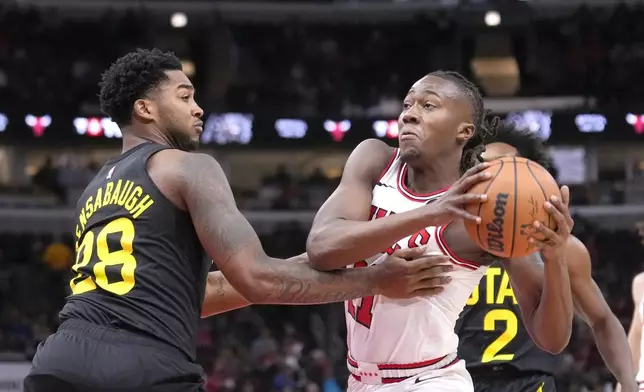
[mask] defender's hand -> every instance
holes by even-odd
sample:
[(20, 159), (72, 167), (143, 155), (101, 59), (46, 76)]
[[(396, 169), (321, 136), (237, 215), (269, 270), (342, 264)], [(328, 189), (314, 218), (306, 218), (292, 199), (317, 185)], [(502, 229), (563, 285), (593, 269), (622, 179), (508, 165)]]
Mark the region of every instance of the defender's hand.
[(445, 255), (424, 255), (425, 247), (415, 248), (398, 250), (388, 257), (386, 261), (373, 267), (381, 269), (377, 283), (378, 293), (390, 298), (401, 299), (422, 296), (435, 295), (443, 291), (443, 286), (449, 283), (452, 279), (445, 274), (452, 271), (453, 267)]
[(561, 188), (561, 199), (555, 196), (550, 196), (550, 202), (545, 202), (544, 207), (549, 214), (553, 217), (557, 224), (557, 228), (555, 232), (536, 220), (533, 224), (536, 233), (542, 233), (539, 239), (533, 236), (529, 238), (529, 242), (535, 244), (541, 251), (544, 261), (553, 260), (562, 260), (567, 242), (575, 222), (572, 218), (568, 207), (570, 198), (569, 189), (566, 185)]
[(492, 174), (483, 170), (490, 166), (488, 163), (481, 163), (468, 170), (458, 181), (454, 183), (446, 193), (434, 202), (425, 207), (431, 210), (432, 225), (437, 226), (442, 226), (456, 219), (462, 219), (475, 221), (480, 224), (481, 218), (468, 213), (463, 207), (468, 204), (481, 203), (487, 201), (487, 195), (483, 194), (472, 194), (466, 193), (475, 185), (492, 177)]

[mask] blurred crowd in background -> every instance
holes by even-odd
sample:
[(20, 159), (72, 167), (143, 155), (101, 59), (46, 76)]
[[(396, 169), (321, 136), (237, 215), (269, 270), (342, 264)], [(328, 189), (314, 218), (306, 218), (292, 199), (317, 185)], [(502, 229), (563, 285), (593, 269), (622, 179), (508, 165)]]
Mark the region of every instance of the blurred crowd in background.
[[(456, 69), (473, 78), (469, 64), (476, 51), (474, 43), (460, 37), (453, 18), (440, 14), (432, 17), (420, 16), (412, 22), (350, 25), (308, 24), (297, 20), (268, 24), (228, 23), (213, 15), (214, 22), (197, 25), (181, 32), (183, 39), (171, 46), (189, 67), (194, 65), (198, 97), (204, 104), (222, 109), (305, 115), (333, 113), (348, 115), (397, 114), (407, 87), (420, 76), (434, 69)], [(167, 29), (152, 21), (144, 11), (99, 13), (93, 19), (70, 19), (54, 9), (36, 10), (1, 3), (0, 8), (0, 109), (63, 110), (97, 112), (97, 82), (101, 73), (115, 58), (136, 47), (164, 46), (169, 40)], [(199, 337), (199, 359), (207, 373), (207, 392), (338, 392), (346, 385), (344, 314), (342, 304), (305, 307), (251, 307), (201, 321)], [(530, 27), (511, 34), (509, 41), (520, 71), (519, 96), (562, 95), (593, 96), (606, 107), (642, 101), (636, 86), (643, 85), (644, 35), (644, 6), (618, 6), (607, 12), (583, 8), (565, 17), (534, 20)], [(57, 327), (57, 314), (65, 298), (74, 251), (72, 236), (4, 232), (0, 237), (0, 361), (31, 359), (37, 344)], [(587, 246), (593, 259), (593, 275), (614, 312), (627, 328), (632, 312), (630, 281), (642, 268), (644, 249), (634, 229), (608, 230), (577, 216), (575, 233)], [(304, 175), (294, 167), (283, 167), (265, 177), (257, 187), (234, 187), (240, 208), (247, 210), (315, 210), (337, 184), (337, 177), (316, 169)], [(104, 162), (61, 158), (52, 153), (52, 158), (33, 170), (29, 184), (2, 183), (1, 194), (54, 195), (60, 207), (69, 206), (75, 191), (85, 185)], [(588, 328), (579, 322), (557, 378), (562, 391), (602, 391), (611, 378), (592, 341)], [(270, 256), (289, 257), (303, 252), (309, 226), (300, 220), (282, 222), (262, 234), (262, 242)], [(598, 189), (581, 184), (573, 189), (573, 204), (578, 205), (598, 200)], [(603, 204), (622, 204), (623, 188), (611, 185)]]
[[(475, 41), (459, 36), (454, 19), (447, 14), (432, 17), (420, 16), (411, 22), (349, 25), (307, 24), (292, 20), (271, 24), (225, 23), (219, 20), (208, 25), (189, 26), (181, 33), (186, 40), (173, 48), (180, 56), (191, 59), (196, 65), (196, 84), (201, 87), (198, 94), (210, 104), (217, 103), (221, 109), (278, 112), (293, 114), (331, 113), (360, 114), (398, 112), (400, 99), (418, 76), (437, 69), (458, 69), (471, 78), (470, 64), (476, 53)], [(144, 10), (133, 10), (126, 13), (99, 13), (91, 20), (80, 20), (62, 16), (54, 9), (39, 11), (0, 4), (0, 99), (4, 105), (28, 106), (49, 111), (57, 107), (97, 107), (96, 82), (101, 72), (119, 55), (137, 47), (168, 46), (163, 27), (150, 22)], [(644, 28), (640, 22), (644, 14), (644, 5), (619, 5), (607, 13), (582, 7), (575, 14), (564, 17), (533, 20), (529, 29), (516, 29), (509, 37), (509, 51), (515, 56), (520, 73), (520, 88), (513, 94), (525, 96), (560, 95), (592, 95), (608, 104), (641, 101), (638, 89), (631, 88), (644, 82), (640, 67), (644, 52)], [(211, 48), (214, 54), (205, 55), (203, 48)]]

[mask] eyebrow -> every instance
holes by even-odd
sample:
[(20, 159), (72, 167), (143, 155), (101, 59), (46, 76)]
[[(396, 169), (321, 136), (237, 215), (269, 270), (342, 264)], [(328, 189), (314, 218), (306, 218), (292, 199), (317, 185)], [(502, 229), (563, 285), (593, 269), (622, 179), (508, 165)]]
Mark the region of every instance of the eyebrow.
[(195, 90), (194, 86), (190, 84), (181, 84), (177, 87), (177, 91), (179, 89), (187, 89), (193, 91)]
[[(421, 91), (423, 92), (422, 93), (435, 96), (439, 98), (443, 98), (439, 93), (433, 90), (429, 89), (425, 89)], [(411, 88), (407, 94), (408, 95), (412, 94), (416, 91), (413, 88), (412, 89)]]

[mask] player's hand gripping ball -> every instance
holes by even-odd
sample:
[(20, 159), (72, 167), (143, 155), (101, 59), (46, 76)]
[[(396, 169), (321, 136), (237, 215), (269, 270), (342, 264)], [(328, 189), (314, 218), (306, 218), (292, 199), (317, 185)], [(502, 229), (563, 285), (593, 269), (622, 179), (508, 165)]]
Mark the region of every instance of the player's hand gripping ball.
[(545, 247), (559, 246), (562, 239), (557, 233), (558, 226), (563, 225), (566, 237), (573, 225), (566, 222), (569, 216), (567, 205), (563, 205), (561, 193), (555, 180), (546, 169), (534, 162), (520, 157), (505, 157), (490, 162), (486, 171), (493, 173), (489, 180), (477, 183), (467, 193), (488, 195), (487, 202), (466, 206), (467, 211), (473, 215), (481, 217), (481, 224), (466, 220), (465, 225), (470, 237), (486, 252), (502, 258), (513, 258), (525, 256)]

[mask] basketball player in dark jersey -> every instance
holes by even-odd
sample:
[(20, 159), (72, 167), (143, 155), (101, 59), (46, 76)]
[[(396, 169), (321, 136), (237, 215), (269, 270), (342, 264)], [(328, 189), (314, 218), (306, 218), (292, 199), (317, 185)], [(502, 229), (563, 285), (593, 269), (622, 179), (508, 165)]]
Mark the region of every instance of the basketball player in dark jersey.
[(213, 260), (235, 289), (252, 303), (308, 304), (341, 301), (374, 294), (402, 297), (430, 294), (442, 280), (435, 264), (445, 258), (419, 257), (422, 251), (396, 255), (377, 267), (328, 273), (314, 271), (308, 264), (266, 257), (254, 231), (236, 207), (227, 179), (218, 163), (211, 156), (187, 152), (196, 148), (203, 125), (200, 119), (203, 113), (194, 100), (194, 88), (182, 70), (181, 62), (172, 54), (155, 50), (136, 50), (117, 60), (102, 76), (100, 96), (101, 109), (121, 127), (123, 134), (123, 154), (105, 164), (81, 195), (75, 215), (76, 259), (70, 284), (71, 294), (60, 314), (62, 323), (57, 332), (39, 346), (24, 386), (25, 392), (203, 391), (202, 369), (196, 364), (196, 329), (205, 295), (217, 295), (217, 289), (206, 290), (207, 276)]
[[(490, 267), (478, 287), (472, 294), (456, 328), (460, 341), (458, 354), (465, 360), (474, 382), (475, 391), (485, 392), (554, 391), (555, 385), (553, 375), (558, 365), (557, 357), (539, 349), (533, 341), (524, 326), (514, 293), (502, 264)], [(619, 382), (623, 383), (623, 391), (636, 391), (633, 366), (630, 360), (629, 349), (624, 329), (607, 304), (591, 275), (590, 257), (584, 245), (573, 236), (569, 236), (566, 252), (566, 259), (575, 309), (591, 327), (599, 350), (607, 365)], [(512, 125), (502, 124), (495, 135), (486, 139), (486, 150), (482, 156), (487, 160), (507, 156), (521, 156), (537, 162), (545, 167), (549, 167), (550, 160), (541, 142), (535, 135), (514, 129)]]

